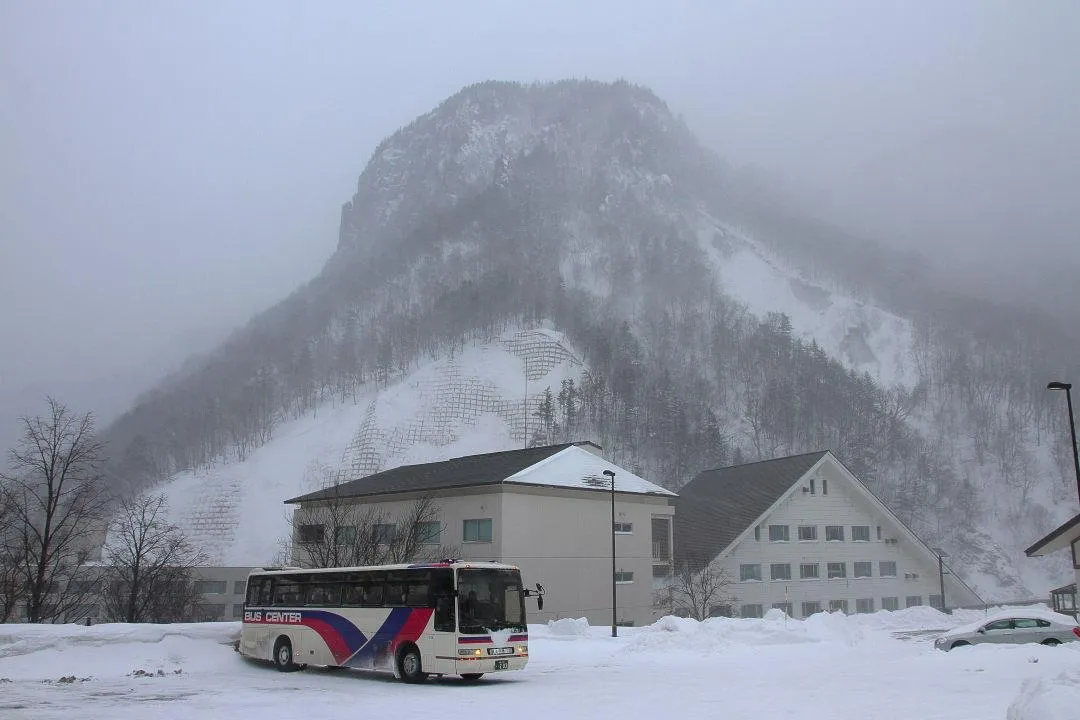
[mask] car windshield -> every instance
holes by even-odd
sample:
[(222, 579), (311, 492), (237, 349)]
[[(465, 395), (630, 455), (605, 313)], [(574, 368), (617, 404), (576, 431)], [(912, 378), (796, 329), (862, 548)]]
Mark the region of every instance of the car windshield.
[(458, 572), (459, 628), (461, 633), (480, 633), (507, 630), (526, 632), (526, 625), (521, 575), (518, 570), (486, 569), (463, 569)]

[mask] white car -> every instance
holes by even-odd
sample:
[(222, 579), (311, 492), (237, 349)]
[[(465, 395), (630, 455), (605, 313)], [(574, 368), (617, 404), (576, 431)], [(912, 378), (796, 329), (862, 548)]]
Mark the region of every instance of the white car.
[(965, 625), (951, 630), (938, 637), (934, 644), (937, 649), (946, 651), (959, 647), (985, 643), (1038, 643), (1049, 646), (1080, 640), (1080, 627), (1072, 617), (1045, 611), (1020, 611), (996, 614), (976, 623)]

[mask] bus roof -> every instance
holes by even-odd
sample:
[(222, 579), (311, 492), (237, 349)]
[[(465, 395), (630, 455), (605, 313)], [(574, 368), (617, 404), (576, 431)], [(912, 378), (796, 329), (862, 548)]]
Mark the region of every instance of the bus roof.
[(484, 561), (445, 560), (447, 561), (394, 564), (371, 566), (355, 566), (320, 568), (305, 568), (292, 566), (280, 567), (268, 567), (254, 568), (250, 571), (249, 575), (266, 574), (314, 574), (333, 572), (351, 572), (384, 571), (442, 568), (456, 568), (499, 569), (520, 570), (518, 566), (504, 563)]

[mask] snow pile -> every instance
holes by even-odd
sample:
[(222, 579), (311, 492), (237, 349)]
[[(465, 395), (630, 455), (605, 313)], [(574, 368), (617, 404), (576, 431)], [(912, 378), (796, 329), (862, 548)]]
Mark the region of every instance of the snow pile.
[(1019, 694), (1009, 707), (1006, 715), (1007, 720), (1075, 720), (1080, 714), (1080, 670), (1065, 670), (1053, 678), (1037, 677), (1028, 679), (1023, 682)]
[(131, 624), (111, 623), (92, 626), (49, 624), (0, 625), (0, 676), (13, 680), (44, 680), (75, 676), (82, 680), (95, 677), (154, 676), (176, 675), (183, 672), (189, 659), (195, 664), (203, 664), (207, 648), (217, 648), (216, 655), (229, 662), (234, 654), (231, 646), (239, 639), (240, 622), (222, 622), (217, 623), (163, 624)]
[(631, 652), (653, 652), (659, 650), (686, 650), (694, 652), (711, 653), (738, 646), (754, 646), (796, 644), (819, 642), (853, 644), (862, 639), (862, 632), (841, 613), (822, 613), (804, 621), (790, 619), (780, 611), (771, 611), (763, 618), (711, 618), (704, 621), (668, 616), (651, 625), (635, 630), (626, 648)]
[(590, 628), (587, 618), (564, 618), (562, 619), (549, 621), (547, 627), (547, 633), (553, 636), (572, 637), (583, 637), (589, 634)]

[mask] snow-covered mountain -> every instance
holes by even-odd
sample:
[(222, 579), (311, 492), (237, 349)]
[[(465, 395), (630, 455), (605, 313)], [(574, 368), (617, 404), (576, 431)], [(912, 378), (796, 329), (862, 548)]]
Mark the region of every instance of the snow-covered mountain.
[(318, 277), (234, 335), (212, 355), (169, 379), (110, 428), (117, 482), (132, 491), (153, 487), (169, 494), (174, 515), (221, 563), (249, 564), (269, 561), (287, 528), (282, 501), (324, 481), (328, 470), (360, 475), (406, 463), (571, 439), (594, 439), (616, 463), (674, 490), (705, 467), (829, 448), (923, 535), (964, 560), (959, 569), (987, 598), (1043, 592), (1063, 575), (1063, 563), (1026, 561), (1020, 550), (1071, 511), (1071, 475), (1063, 410), (1041, 390), (1047, 375), (1075, 369), (1075, 340), (1048, 320), (969, 301), (931, 283), (913, 262), (776, 207), (747, 189), (650, 91), (632, 85), (569, 81), (551, 84), (485, 83), (465, 89), (382, 142), (360, 177), (356, 195), (343, 206), (338, 250)]

